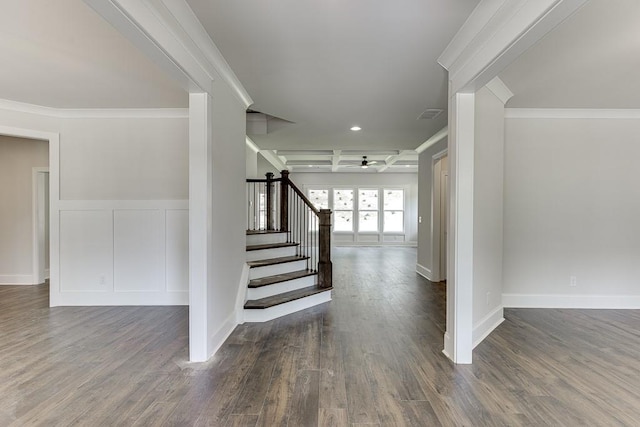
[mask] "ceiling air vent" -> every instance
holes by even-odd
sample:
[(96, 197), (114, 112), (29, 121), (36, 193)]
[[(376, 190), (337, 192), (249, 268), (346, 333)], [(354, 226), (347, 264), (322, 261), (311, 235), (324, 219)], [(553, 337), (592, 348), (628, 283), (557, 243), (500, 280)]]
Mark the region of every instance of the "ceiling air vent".
[(418, 118), (418, 120), (431, 120), (436, 118), (445, 110), (432, 108), (424, 111)]

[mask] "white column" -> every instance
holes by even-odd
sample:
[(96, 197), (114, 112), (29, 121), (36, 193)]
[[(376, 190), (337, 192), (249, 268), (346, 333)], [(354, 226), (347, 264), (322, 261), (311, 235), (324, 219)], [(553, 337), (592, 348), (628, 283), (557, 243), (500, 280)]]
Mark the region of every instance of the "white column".
[(189, 273), (189, 333), (190, 337), (189, 344), (190, 360), (194, 362), (207, 360), (210, 354), (208, 347), (208, 316), (207, 293), (209, 285), (213, 282), (212, 277), (213, 272), (212, 263), (212, 183), (212, 99), (207, 93), (190, 93), (189, 98)]
[(472, 360), (473, 338), (473, 217), (474, 141), (474, 119), (475, 95), (471, 93), (455, 93), (449, 100), (449, 149), (450, 199), (447, 261), (448, 265), (447, 296), (447, 322), (444, 340), (444, 353), (456, 364), (470, 364)]

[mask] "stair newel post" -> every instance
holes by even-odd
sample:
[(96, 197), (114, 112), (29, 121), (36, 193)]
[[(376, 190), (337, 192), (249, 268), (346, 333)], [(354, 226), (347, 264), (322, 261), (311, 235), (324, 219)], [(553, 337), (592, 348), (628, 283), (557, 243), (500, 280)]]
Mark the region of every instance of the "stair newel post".
[(274, 230), (274, 224), (273, 201), (273, 178), (274, 174), (270, 172), (265, 173), (266, 179), (266, 226), (267, 230)]
[(319, 251), (318, 274), (318, 286), (321, 288), (328, 288), (332, 287), (332, 273), (331, 250), (331, 209), (321, 209), (319, 216)]
[(282, 170), (281, 173), (280, 212), (280, 225), (281, 231), (289, 232), (289, 221), (288, 214), (289, 210), (288, 205), (289, 170)]

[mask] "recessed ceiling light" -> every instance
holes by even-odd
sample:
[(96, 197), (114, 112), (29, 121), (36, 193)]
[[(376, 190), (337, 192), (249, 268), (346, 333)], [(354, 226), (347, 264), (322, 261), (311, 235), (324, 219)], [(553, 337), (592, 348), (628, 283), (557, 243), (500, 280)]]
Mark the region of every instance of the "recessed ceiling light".
[(350, 128), (350, 130), (355, 131), (360, 131), (361, 129), (362, 128), (358, 126), (354, 126)]

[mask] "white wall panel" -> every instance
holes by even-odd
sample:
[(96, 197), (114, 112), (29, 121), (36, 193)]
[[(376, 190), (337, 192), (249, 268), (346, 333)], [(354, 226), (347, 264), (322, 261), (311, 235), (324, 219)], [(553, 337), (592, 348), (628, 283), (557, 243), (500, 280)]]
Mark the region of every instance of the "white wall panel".
[(113, 224), (111, 211), (60, 211), (60, 289), (62, 293), (69, 292), (104, 292), (111, 291), (113, 287)]
[(115, 292), (140, 291), (160, 291), (164, 289), (164, 264), (163, 260), (164, 250), (164, 212), (157, 210), (114, 210), (114, 288)]
[(166, 210), (166, 287), (167, 291), (188, 291), (189, 285), (189, 235), (188, 237), (189, 225), (188, 210), (185, 209), (181, 210)]

